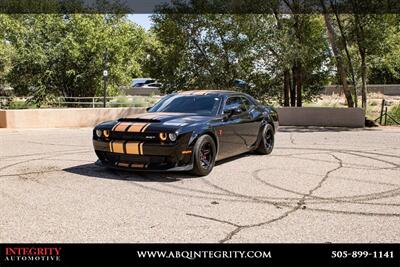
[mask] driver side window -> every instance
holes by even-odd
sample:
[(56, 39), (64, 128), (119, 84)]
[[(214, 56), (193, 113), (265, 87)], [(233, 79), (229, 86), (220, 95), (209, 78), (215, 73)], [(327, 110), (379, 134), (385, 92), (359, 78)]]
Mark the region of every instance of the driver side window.
[(243, 106), (245, 107), (245, 111), (249, 111), (250, 110), (254, 107), (254, 103), (253, 105), (246, 97), (241, 97)]
[(230, 110), (235, 107), (239, 107), (242, 103), (241, 98), (239, 97), (229, 97), (226, 102), (224, 108), (224, 112)]

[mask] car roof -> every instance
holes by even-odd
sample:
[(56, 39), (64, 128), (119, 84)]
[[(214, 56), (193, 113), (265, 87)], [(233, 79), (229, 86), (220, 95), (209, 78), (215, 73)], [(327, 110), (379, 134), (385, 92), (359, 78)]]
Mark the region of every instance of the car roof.
[(240, 94), (244, 94), (236, 91), (224, 90), (192, 90), (190, 91), (183, 91), (176, 93), (179, 95), (225, 95)]

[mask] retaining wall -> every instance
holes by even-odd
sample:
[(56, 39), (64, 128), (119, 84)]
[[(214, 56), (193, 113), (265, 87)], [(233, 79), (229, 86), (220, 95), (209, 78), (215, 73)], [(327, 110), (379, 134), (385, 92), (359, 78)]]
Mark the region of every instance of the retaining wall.
[(131, 115), (145, 112), (145, 108), (69, 108), (67, 109), (35, 109), (13, 110), (4, 110), (0, 112), (0, 127), (5, 128), (57, 128), (80, 127), (91, 127), (101, 122)]
[[(80, 127), (91, 127), (101, 122), (116, 119), (122, 117), (128, 117), (136, 114), (145, 112), (145, 108), (70, 108), (68, 109), (36, 109), (14, 110), (0, 110), (0, 128), (57, 128)], [(277, 108), (281, 126), (316, 126), (339, 127), (364, 127), (365, 119), (364, 111), (360, 108), (297, 108), (288, 107), (286, 108)]]
[(362, 108), (326, 108), (314, 107), (306, 108), (286, 107), (284, 108), (279, 108), (277, 109), (279, 117), (280, 125), (285, 126), (314, 126), (337, 127), (351, 127), (353, 128), (364, 127), (365, 123), (365, 114)]

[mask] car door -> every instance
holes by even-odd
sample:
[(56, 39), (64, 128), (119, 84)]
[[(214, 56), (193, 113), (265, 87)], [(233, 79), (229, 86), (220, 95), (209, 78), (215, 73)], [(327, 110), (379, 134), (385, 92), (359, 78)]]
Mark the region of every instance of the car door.
[(219, 159), (225, 158), (240, 154), (247, 151), (247, 144), (248, 140), (246, 138), (246, 125), (249, 121), (248, 114), (246, 108), (243, 104), (243, 99), (239, 96), (231, 96), (226, 99), (223, 109), (223, 112), (232, 108), (239, 105), (242, 109), (240, 113), (229, 116), (225, 114), (224, 119), (220, 126), (216, 129), (219, 136), (220, 146), (219, 155)]
[(246, 148), (249, 149), (256, 143), (259, 133), (260, 125), (263, 119), (263, 113), (259, 109), (256, 104), (255, 104), (246, 97), (241, 95), (241, 101), (245, 108), (245, 112), (242, 115), (242, 121), (240, 131), (241, 136), (246, 140)]

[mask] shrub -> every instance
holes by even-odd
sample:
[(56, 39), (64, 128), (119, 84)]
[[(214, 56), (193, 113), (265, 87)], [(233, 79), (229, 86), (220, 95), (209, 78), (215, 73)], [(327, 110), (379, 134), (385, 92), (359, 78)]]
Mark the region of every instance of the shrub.
[(146, 107), (147, 105), (147, 103), (143, 97), (138, 97), (134, 99), (133, 104), (134, 107)]
[(118, 98), (114, 99), (109, 103), (110, 107), (130, 107), (132, 106), (132, 102), (129, 98), (125, 97), (116, 97)]
[(36, 105), (33, 104), (28, 102), (28, 101), (15, 98), (8, 104), (8, 108), (11, 109), (23, 109), (36, 108)]
[[(388, 111), (388, 115), (389, 115), (387, 118), (387, 125), (397, 125), (395, 124), (400, 123), (400, 104), (397, 105), (393, 107)], [(390, 118), (391, 117), (393, 118)]]

